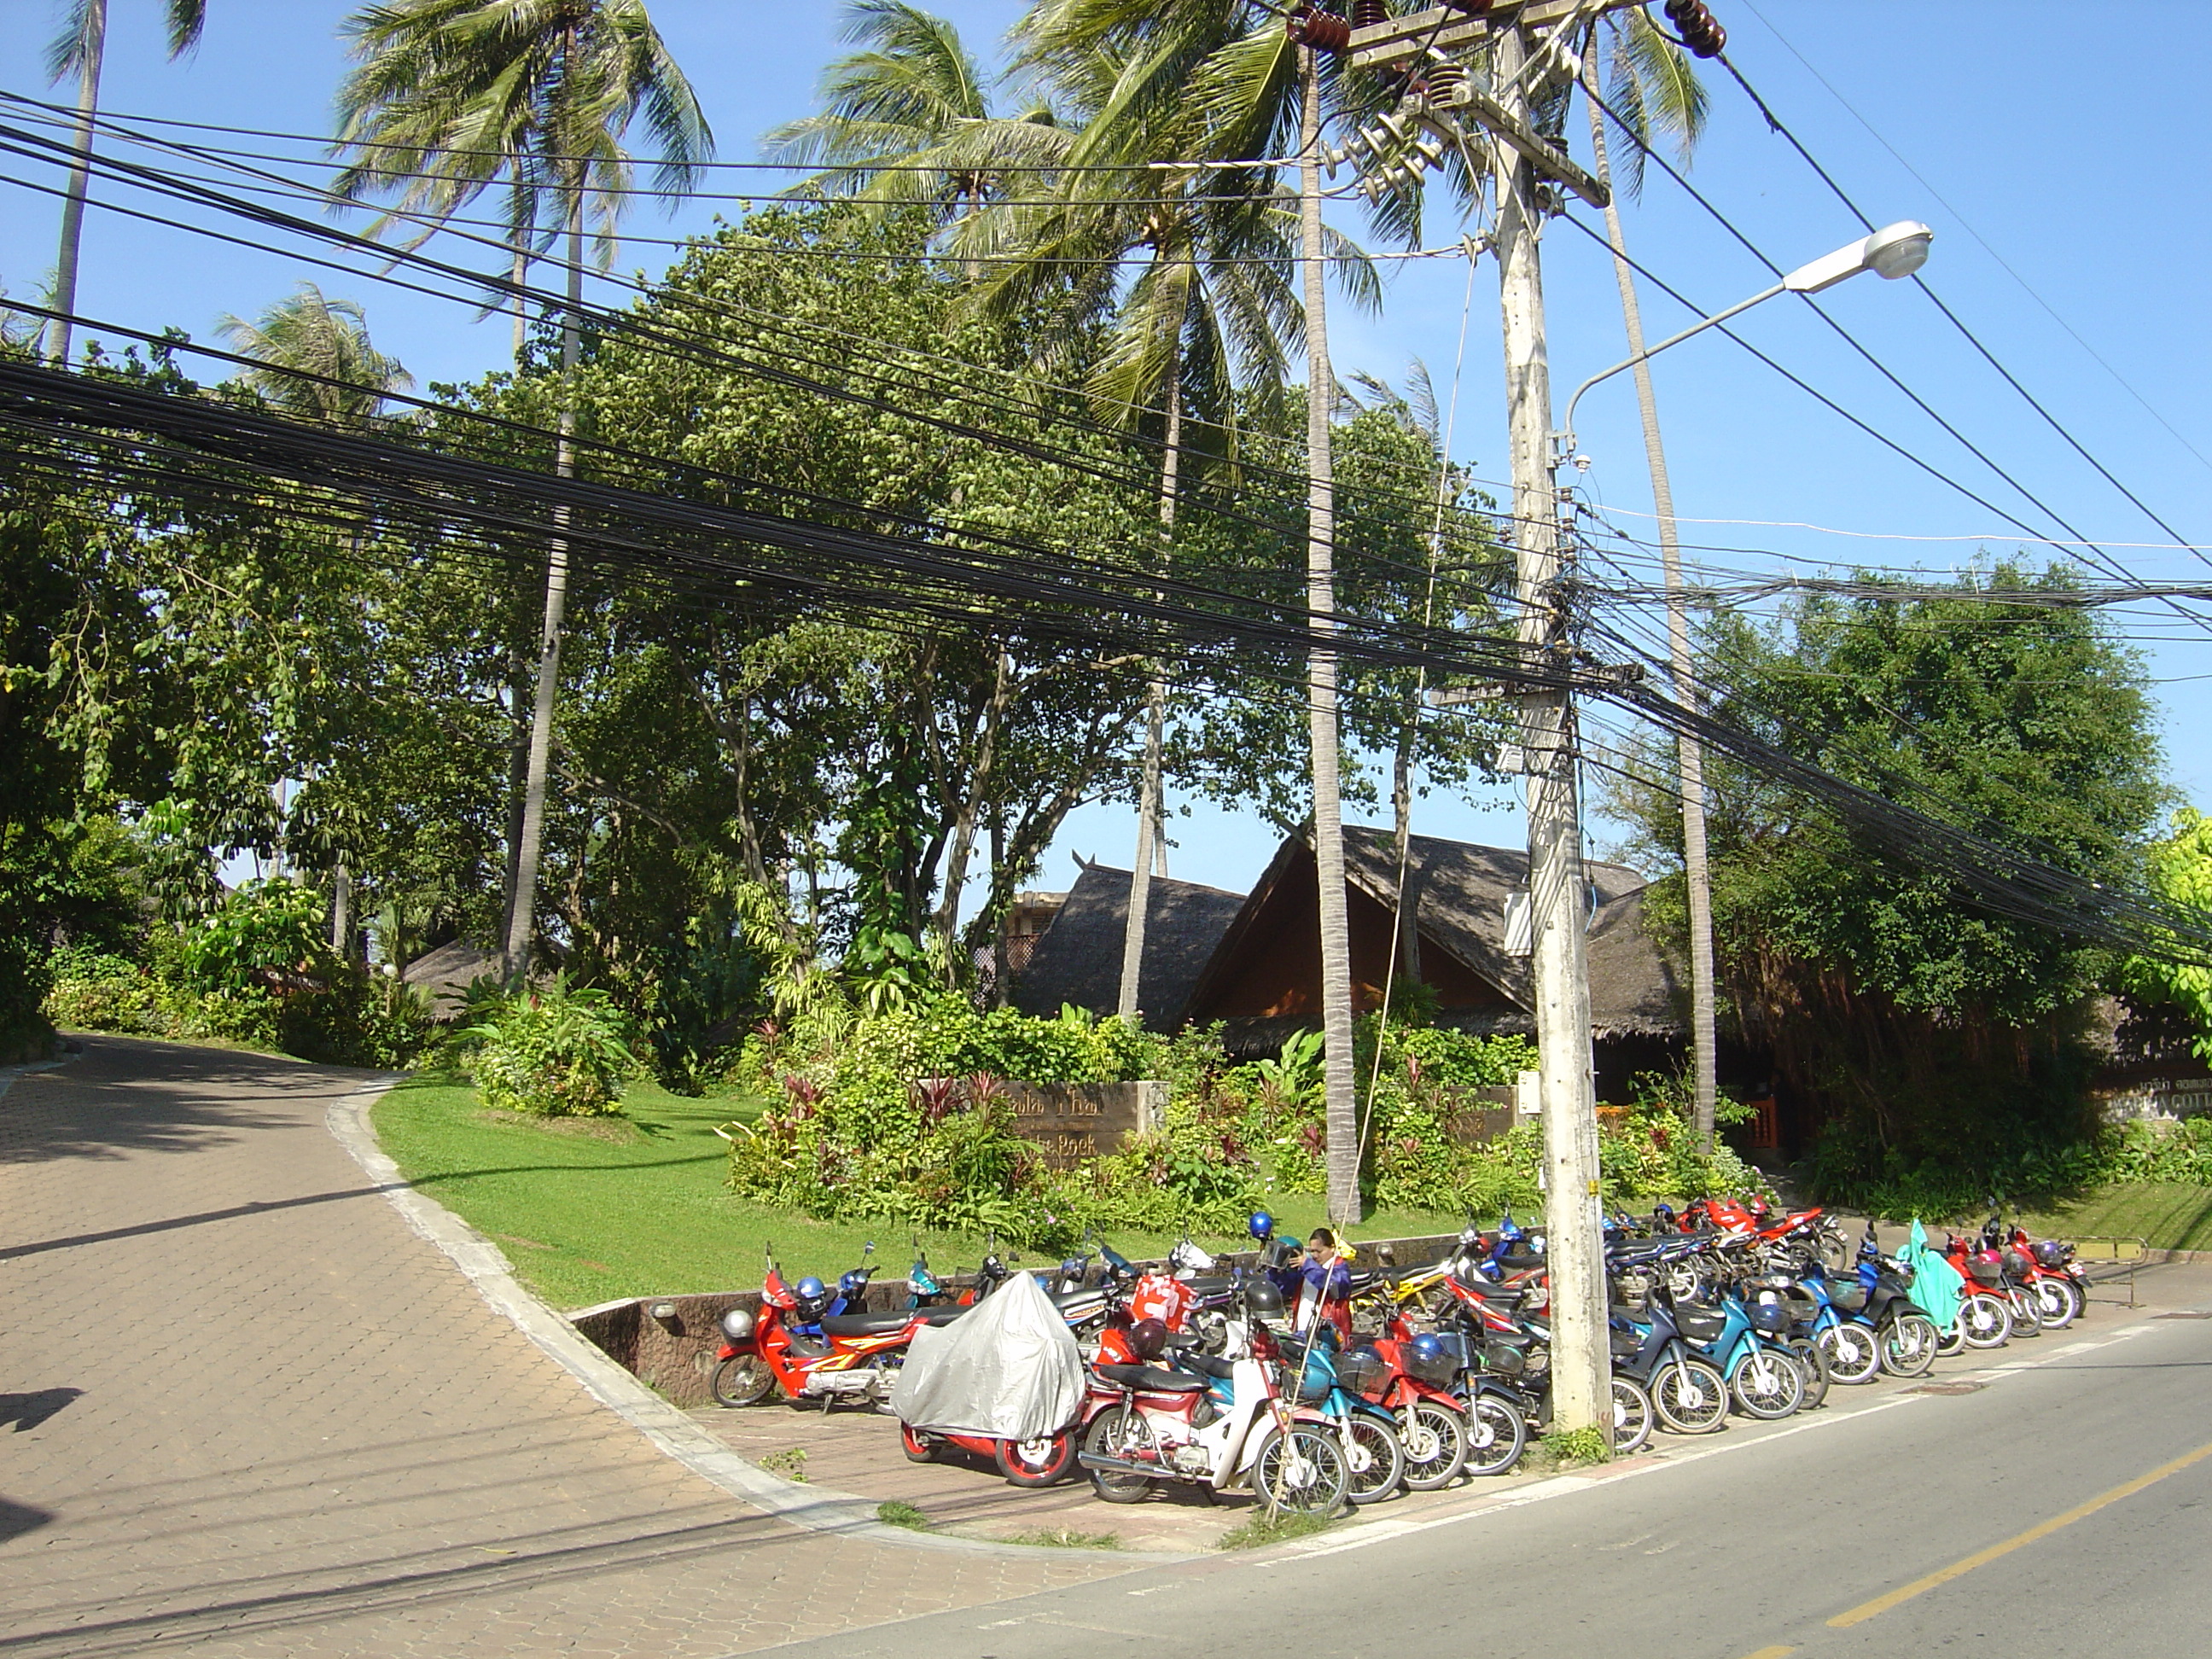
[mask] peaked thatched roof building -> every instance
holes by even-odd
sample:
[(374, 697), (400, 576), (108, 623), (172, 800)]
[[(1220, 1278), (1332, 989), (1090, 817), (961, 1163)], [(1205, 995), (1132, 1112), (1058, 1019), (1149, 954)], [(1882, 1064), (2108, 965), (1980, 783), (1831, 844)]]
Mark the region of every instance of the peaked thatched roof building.
[[(1132, 873), (1094, 862), (1086, 865), (1048, 927), (1036, 937), (1024, 965), (1015, 977), (1011, 1000), (1022, 1012), (1049, 1018), (1066, 1003), (1107, 1015), (1117, 1007)], [(1244, 902), (1243, 896), (1208, 886), (1155, 877), (1150, 886), (1139, 1003), (1146, 1027), (1169, 1032), (1180, 1026), (1194, 987), (1229, 924)]]
[[(1251, 1055), (1273, 1052), (1291, 1033), (1317, 1022), (1321, 999), (1317, 873), (1310, 840), (1288, 837), (1247, 896), (1188, 883), (1154, 881), (1139, 1002), (1153, 1030), (1221, 1020), (1231, 1052)], [(1526, 853), (1415, 836), (1408, 850), (1406, 913), (1419, 978), (1436, 991), (1442, 1022), (1480, 1034), (1534, 1033), (1529, 959), (1507, 952), (1506, 902), (1528, 884)], [(1594, 893), (1588, 943), (1599, 1089), (1611, 1098), (1635, 1072), (1670, 1066), (1686, 1039), (1686, 985), (1643, 926), (1644, 878), (1625, 866), (1593, 862), (1585, 866)], [(1042, 936), (1013, 999), (1024, 1011), (1048, 1015), (1066, 1002), (1105, 1013), (1116, 1006), (1129, 872), (1090, 865)], [(1399, 928), (1399, 872), (1393, 835), (1381, 828), (1346, 827), (1345, 846), (1355, 1006), (1363, 1012), (1380, 1006)]]

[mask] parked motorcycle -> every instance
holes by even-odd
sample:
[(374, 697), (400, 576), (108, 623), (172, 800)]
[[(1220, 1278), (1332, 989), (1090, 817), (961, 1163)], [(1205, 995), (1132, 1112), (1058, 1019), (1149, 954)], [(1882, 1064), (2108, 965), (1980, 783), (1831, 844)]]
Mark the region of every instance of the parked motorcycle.
[(957, 1307), (836, 1315), (828, 1314), (829, 1293), (814, 1279), (815, 1291), (805, 1296), (788, 1286), (771, 1255), (765, 1273), (759, 1313), (734, 1308), (720, 1321), (724, 1337), (709, 1387), (717, 1402), (731, 1408), (757, 1404), (779, 1390), (788, 1399), (821, 1400), (826, 1411), (839, 1398), (877, 1403), (887, 1396), (896, 1369), (915, 1328), (949, 1322), (963, 1310)]

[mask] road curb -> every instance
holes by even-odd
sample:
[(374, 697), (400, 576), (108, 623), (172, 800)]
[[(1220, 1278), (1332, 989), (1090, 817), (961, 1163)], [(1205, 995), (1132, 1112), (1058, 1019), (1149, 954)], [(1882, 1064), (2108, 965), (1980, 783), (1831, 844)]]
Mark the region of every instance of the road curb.
[[(444, 1253), (486, 1303), (578, 1381), (592, 1395), (664, 1454), (754, 1508), (807, 1531), (908, 1547), (1024, 1560), (1055, 1556), (1100, 1564), (1101, 1552), (1006, 1544), (889, 1526), (875, 1518), (876, 1500), (834, 1490), (795, 1485), (769, 1474), (731, 1449), (611, 1358), (522, 1285), (497, 1247), (453, 1212), (411, 1187), (376, 1140), (369, 1114), (375, 1102), (405, 1075), (392, 1073), (333, 1098), (325, 1111), (327, 1129), (415, 1233)], [(1204, 1558), (1185, 1553), (1149, 1552), (1126, 1559), (1125, 1571)]]

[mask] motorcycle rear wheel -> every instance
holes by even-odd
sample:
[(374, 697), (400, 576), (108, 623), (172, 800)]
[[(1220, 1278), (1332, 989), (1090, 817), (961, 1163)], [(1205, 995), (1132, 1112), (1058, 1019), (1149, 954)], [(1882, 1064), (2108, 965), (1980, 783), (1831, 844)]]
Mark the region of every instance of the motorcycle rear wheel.
[(1933, 1320), (1922, 1314), (1901, 1315), (1888, 1323), (1880, 1334), (1881, 1364), (1889, 1374), (1904, 1379), (1926, 1376), (1942, 1351), (1942, 1334)]
[(1528, 1431), (1525, 1416), (1516, 1405), (1498, 1395), (1483, 1392), (1474, 1398), (1468, 1408), (1468, 1448), (1466, 1468), (1470, 1475), (1488, 1476), (1504, 1474), (1518, 1463), (1525, 1449)]
[(1778, 1420), (1795, 1413), (1801, 1407), (1804, 1396), (1803, 1375), (1788, 1354), (1762, 1348), (1744, 1352), (1731, 1367), (1729, 1376), (1730, 1393), (1745, 1414), (1761, 1420)]
[(1729, 1385), (1716, 1368), (1698, 1359), (1674, 1360), (1656, 1373), (1649, 1392), (1662, 1424), (1673, 1432), (1684, 1435), (1703, 1435), (1718, 1431), (1723, 1425), (1729, 1405)]
[(1075, 1464), (1079, 1449), (1075, 1430), (1070, 1428), (1028, 1441), (1000, 1440), (994, 1447), (994, 1462), (1007, 1482), (1019, 1487), (1044, 1487), (1065, 1479)]
[[(1084, 1436), (1083, 1450), (1095, 1455), (1127, 1460), (1133, 1458), (1158, 1459), (1157, 1440), (1148, 1421), (1134, 1407), (1124, 1403), (1109, 1407), (1094, 1419)], [(1155, 1481), (1150, 1477), (1125, 1471), (1090, 1469), (1096, 1496), (1108, 1503), (1127, 1504), (1140, 1502), (1148, 1495)]]
[(1365, 1505), (1381, 1501), (1395, 1493), (1403, 1481), (1405, 1468), (1404, 1451), (1395, 1426), (1361, 1413), (1340, 1424), (1339, 1430), (1348, 1469), (1346, 1496), (1354, 1505)]
[(711, 1380), (711, 1391), (718, 1404), (732, 1409), (753, 1405), (766, 1398), (775, 1388), (775, 1377), (763, 1359), (756, 1353), (738, 1354), (719, 1364)]
[(1613, 1410), (1613, 1451), (1616, 1456), (1626, 1456), (1640, 1449), (1651, 1438), (1656, 1413), (1650, 1396), (1632, 1379), (1617, 1375), (1611, 1380)]
[(908, 1425), (901, 1423), (901, 1441), (902, 1451), (908, 1461), (919, 1463), (927, 1463), (934, 1461), (935, 1443)]
[(1871, 1382), (1881, 1372), (1882, 1363), (1881, 1342), (1874, 1330), (1855, 1322), (1846, 1322), (1823, 1329), (1816, 1339), (1827, 1362), (1831, 1380), (1839, 1384), (1857, 1385)]
[(1405, 1483), (1413, 1491), (1434, 1491), (1448, 1486), (1463, 1472), (1468, 1455), (1468, 1442), (1464, 1420), (1457, 1411), (1435, 1400), (1423, 1399), (1407, 1407), (1401, 1422), (1401, 1437), (1406, 1455)]
[(1958, 1329), (1966, 1346), (1984, 1350), (2002, 1346), (2012, 1334), (2013, 1324), (2010, 1310), (2002, 1297), (1978, 1291), (1963, 1297), (1958, 1318)]
[(1277, 1512), (1331, 1516), (1345, 1504), (1351, 1474), (1340, 1443), (1334, 1434), (1315, 1425), (1294, 1424), (1288, 1436), (1272, 1431), (1257, 1457), (1253, 1473), (1253, 1486), (1262, 1502)]

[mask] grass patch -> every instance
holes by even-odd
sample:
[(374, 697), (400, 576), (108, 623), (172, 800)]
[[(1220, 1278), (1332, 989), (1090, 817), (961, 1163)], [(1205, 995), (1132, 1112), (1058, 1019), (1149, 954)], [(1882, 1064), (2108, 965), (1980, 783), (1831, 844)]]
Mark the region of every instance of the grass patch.
[(922, 1512), (910, 1504), (897, 1500), (887, 1500), (878, 1504), (876, 1512), (877, 1520), (885, 1524), (920, 1531), (930, 1531), (933, 1524)]
[(1221, 1537), (1216, 1547), (1224, 1551), (1233, 1551), (1256, 1548), (1316, 1534), (1327, 1529), (1332, 1523), (1330, 1517), (1316, 1514), (1285, 1511), (1271, 1515), (1262, 1507), (1240, 1525)]
[(1594, 1426), (1571, 1430), (1559, 1430), (1545, 1435), (1540, 1443), (1545, 1456), (1553, 1467), (1568, 1468), (1602, 1463), (1609, 1461), (1611, 1454), (1601, 1431)]
[(2103, 1235), (2142, 1237), (2152, 1249), (2212, 1249), (2212, 1188), (2167, 1183), (2125, 1183), (2094, 1189), (2077, 1200), (2059, 1205), (2049, 1212), (2021, 1218), (2032, 1233), (2064, 1237)]
[(1039, 1528), (997, 1537), (994, 1541), (1030, 1547), (1097, 1550), (1118, 1550), (1123, 1547), (1123, 1541), (1118, 1534), (1086, 1532), (1069, 1528)]
[(796, 1484), (807, 1484), (805, 1468), (808, 1454), (805, 1448), (793, 1447), (766, 1454), (758, 1460), (758, 1468)]
[[(714, 1126), (757, 1115), (761, 1103), (743, 1095), (687, 1099), (642, 1081), (629, 1087), (622, 1119), (545, 1119), (486, 1111), (472, 1088), (450, 1074), (423, 1074), (395, 1087), (375, 1104), (372, 1119), (380, 1144), (407, 1179), (487, 1235), (507, 1242), (516, 1274), (554, 1305), (574, 1308), (624, 1297), (736, 1290), (760, 1284), (765, 1249), (772, 1243), (787, 1273), (830, 1275), (858, 1263), (866, 1241), (877, 1240), (879, 1278), (901, 1278), (911, 1259), (908, 1229), (892, 1222), (824, 1222), (738, 1198), (725, 1190), (726, 1147)], [(1456, 1232), (1462, 1218), (1415, 1212), (1381, 1212), (1358, 1229), (1364, 1238)], [(983, 1251), (981, 1236), (931, 1232), (921, 1239), (939, 1273), (972, 1269)], [(1284, 1234), (1302, 1237), (1326, 1218), (1321, 1195), (1274, 1195), (1269, 1205)], [(1133, 1258), (1165, 1254), (1175, 1237), (1115, 1232), (1110, 1242)], [(1215, 1250), (1245, 1247), (1249, 1240), (1214, 1237), (1200, 1241)], [(1044, 1259), (1025, 1251), (1016, 1261), (1042, 1266)]]

